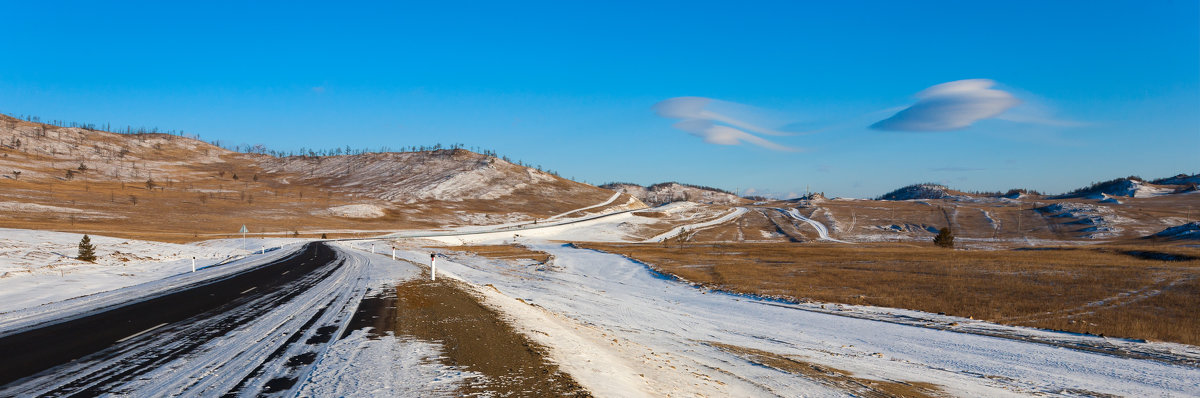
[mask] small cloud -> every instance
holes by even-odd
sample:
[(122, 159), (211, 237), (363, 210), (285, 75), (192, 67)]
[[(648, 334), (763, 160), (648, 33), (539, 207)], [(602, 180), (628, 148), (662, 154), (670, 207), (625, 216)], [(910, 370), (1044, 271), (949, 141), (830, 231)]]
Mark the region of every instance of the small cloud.
[(817, 167), (816, 171), (819, 172), (823, 173), (827, 173), (831, 172), (831, 166), (822, 164)]
[(321, 94), (325, 93), (326, 89), (324, 86), (315, 86), (317, 87), (312, 87), (311, 89), (314, 93)]
[(978, 121), (995, 117), (1022, 102), (1008, 92), (991, 88), (996, 83), (989, 79), (966, 79), (939, 84), (928, 88), (916, 94), (917, 102), (886, 119), (871, 125), (872, 129), (895, 131), (946, 131), (966, 128)]
[(941, 172), (965, 172), (982, 171), (987, 170), (983, 168), (965, 167), (955, 167), (945, 167), (931, 168), (930, 171)]
[(729, 115), (727, 112), (719, 112), (712, 109), (736, 104), (703, 97), (676, 97), (659, 102), (652, 107), (656, 114), (665, 118), (680, 119), (673, 127), (703, 139), (708, 143), (720, 145), (738, 145), (746, 143), (777, 151), (798, 151), (799, 149), (781, 145), (756, 135), (785, 136), (794, 134), (766, 128), (742, 118)]

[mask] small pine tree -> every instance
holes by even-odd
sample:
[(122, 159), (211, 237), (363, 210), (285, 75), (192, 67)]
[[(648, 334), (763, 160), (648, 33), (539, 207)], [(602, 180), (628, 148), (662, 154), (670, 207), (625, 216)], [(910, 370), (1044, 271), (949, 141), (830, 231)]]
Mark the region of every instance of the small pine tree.
[(938, 234), (934, 237), (933, 241), (937, 246), (947, 248), (954, 248), (954, 237), (950, 227), (948, 225), (947, 227), (940, 229)]
[(326, 234), (322, 232), (321, 239), (328, 239)]
[(95, 246), (91, 244), (90, 237), (85, 234), (82, 238), (78, 246), (78, 254), (77, 259), (82, 261), (93, 262), (96, 260), (95, 253)]

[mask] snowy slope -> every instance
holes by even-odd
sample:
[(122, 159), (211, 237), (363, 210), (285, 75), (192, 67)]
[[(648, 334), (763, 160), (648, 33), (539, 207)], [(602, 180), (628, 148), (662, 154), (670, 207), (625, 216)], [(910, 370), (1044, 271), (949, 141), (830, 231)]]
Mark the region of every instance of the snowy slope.
[(450, 201), (454, 202), (472, 199), (493, 200), (503, 198), (523, 189), (564, 194), (594, 192), (597, 188), (564, 180), (548, 173), (512, 164), (501, 159), (464, 150), (441, 150), (432, 152), (372, 153), (350, 156), (262, 158), (257, 163), (266, 173), (284, 173), (300, 175), (304, 180), (342, 190), (357, 192), (382, 200), (400, 203), (413, 203), (426, 200)]
[(644, 187), (636, 184), (618, 183), (607, 184), (599, 187), (622, 193), (627, 193), (650, 205), (655, 205), (678, 201), (688, 201), (696, 203), (711, 204), (736, 205), (748, 202), (747, 200), (730, 193), (710, 188), (682, 184), (674, 182), (667, 182)]

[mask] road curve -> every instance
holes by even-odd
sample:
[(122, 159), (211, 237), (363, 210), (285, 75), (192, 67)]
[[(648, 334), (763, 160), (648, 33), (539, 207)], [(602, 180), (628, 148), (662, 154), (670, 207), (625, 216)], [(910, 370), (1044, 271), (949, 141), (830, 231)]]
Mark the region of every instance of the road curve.
[(298, 280), (312, 272), (332, 264), (338, 257), (333, 249), (322, 243), (311, 243), (294, 254), (278, 261), (235, 274), (191, 286), (185, 290), (130, 303), (110, 310), (18, 332), (0, 338), (0, 351), (5, 359), (0, 362), (0, 391), (4, 390), (5, 385), (137, 338), (202, 314), (221, 310), (233, 303), (242, 302)]

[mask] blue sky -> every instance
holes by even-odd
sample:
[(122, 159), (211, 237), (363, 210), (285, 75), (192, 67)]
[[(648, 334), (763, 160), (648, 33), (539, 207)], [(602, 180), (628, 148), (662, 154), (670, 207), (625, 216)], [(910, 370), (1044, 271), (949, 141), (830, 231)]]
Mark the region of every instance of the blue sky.
[(0, 37), (6, 56), (0, 63), (0, 112), (112, 125), (157, 126), (233, 143), (262, 144), (275, 149), (400, 146), (456, 143), (491, 149), (590, 183), (625, 181), (645, 184), (670, 180), (785, 196), (809, 189), (839, 196), (873, 197), (908, 183), (936, 181), (964, 190), (1003, 190), (1017, 186), (1059, 193), (1095, 181), (1130, 175), (1153, 177), (1200, 172), (1200, 14), (1196, 1), (1128, 2), (671, 2), (554, 2), (482, 5), (470, 3), (404, 4), (340, 3), (4, 2)]

